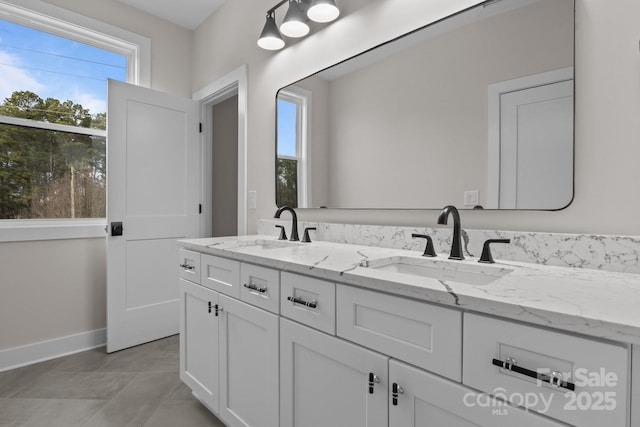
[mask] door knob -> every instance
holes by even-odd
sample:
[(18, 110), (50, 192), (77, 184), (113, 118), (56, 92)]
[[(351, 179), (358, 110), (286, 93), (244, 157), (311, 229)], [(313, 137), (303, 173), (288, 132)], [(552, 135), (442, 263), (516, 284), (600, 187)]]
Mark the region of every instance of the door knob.
[(123, 234), (123, 223), (121, 222), (111, 222), (111, 235), (114, 236), (122, 236)]

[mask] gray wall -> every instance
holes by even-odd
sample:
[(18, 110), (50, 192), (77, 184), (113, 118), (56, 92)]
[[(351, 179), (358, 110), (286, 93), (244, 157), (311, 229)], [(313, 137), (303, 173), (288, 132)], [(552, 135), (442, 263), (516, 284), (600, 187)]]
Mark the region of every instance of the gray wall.
[(565, 23), (573, 21), (573, 8), (570, 1), (546, 0), (480, 21), (429, 40), (375, 64), (331, 81), (330, 86), (330, 158), (325, 171), (315, 170), (314, 178), (321, 174), (329, 176), (330, 207), (437, 208), (453, 203), (461, 207), (464, 190), (480, 190), (480, 203), (486, 206), (487, 184), (488, 85), (503, 81), (567, 67), (573, 65), (573, 29)]
[[(640, 122), (637, 118), (640, 107), (640, 56), (638, 52), (640, 4), (637, 0), (576, 0), (576, 48), (575, 75), (576, 128), (575, 199), (567, 209), (555, 212), (464, 211), (462, 215), (463, 224), (467, 228), (640, 235), (640, 199), (637, 195), (636, 183), (640, 181), (640, 170), (636, 164), (640, 154)], [(274, 168), (273, 159), (275, 139), (275, 94), (278, 89), (348, 57), (453, 12), (479, 2), (463, 0), (437, 0), (426, 2), (399, 0), (391, 2), (378, 0), (368, 1), (356, 12), (347, 11), (342, 18), (300, 42), (276, 53), (263, 51), (256, 46), (256, 37), (264, 23), (264, 11), (272, 6), (271, 1), (236, 0), (227, 3), (219, 12), (204, 22), (194, 33), (194, 50), (193, 89), (197, 90), (246, 62), (249, 70), (248, 189), (258, 191), (258, 209), (249, 211), (250, 232), (257, 218), (270, 218), (275, 210)], [(362, 211), (310, 210), (299, 214), (303, 219), (339, 222), (435, 226), (438, 211)], [(623, 206), (611, 220), (611, 206)]]
[(212, 181), (212, 237), (237, 235), (237, 219), (238, 157), (238, 100), (237, 95), (213, 106)]

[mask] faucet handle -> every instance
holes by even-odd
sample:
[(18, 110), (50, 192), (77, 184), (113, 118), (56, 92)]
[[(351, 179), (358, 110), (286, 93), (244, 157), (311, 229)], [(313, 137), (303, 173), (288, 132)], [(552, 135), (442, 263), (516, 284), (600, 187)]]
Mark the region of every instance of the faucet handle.
[(276, 228), (280, 228), (280, 234), (278, 240), (287, 240), (287, 236), (285, 231), (285, 227), (282, 225), (275, 225)]
[(510, 243), (510, 239), (489, 239), (484, 242), (482, 253), (480, 259), (477, 261), (480, 263), (493, 263), (495, 262), (492, 256), (490, 248), (490, 244), (495, 243)]
[(413, 233), (411, 238), (422, 238), (426, 239), (426, 246), (424, 252), (422, 256), (429, 257), (435, 257), (437, 256), (434, 248), (433, 242), (431, 237), (425, 234), (419, 234)]
[(315, 231), (316, 229), (316, 227), (308, 227), (304, 229), (304, 231), (302, 241), (303, 242), (308, 243), (312, 242), (311, 241), (309, 234), (309, 231)]

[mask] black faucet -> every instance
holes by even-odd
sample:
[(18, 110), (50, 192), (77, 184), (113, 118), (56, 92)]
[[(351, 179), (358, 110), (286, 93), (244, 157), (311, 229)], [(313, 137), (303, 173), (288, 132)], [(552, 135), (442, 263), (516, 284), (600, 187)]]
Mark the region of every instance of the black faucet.
[(450, 213), (453, 216), (454, 224), (451, 250), (449, 259), (460, 260), (464, 260), (461, 243), (461, 228), (459, 212), (455, 206), (451, 205), (447, 205), (442, 210), (438, 218), (437, 223), (441, 225), (446, 225)]
[(295, 211), (292, 207), (288, 206), (282, 206), (275, 212), (274, 218), (280, 218), (282, 211), (289, 211), (292, 216), (292, 229), (290, 235), (290, 241), (299, 241), (298, 228), (297, 215)]

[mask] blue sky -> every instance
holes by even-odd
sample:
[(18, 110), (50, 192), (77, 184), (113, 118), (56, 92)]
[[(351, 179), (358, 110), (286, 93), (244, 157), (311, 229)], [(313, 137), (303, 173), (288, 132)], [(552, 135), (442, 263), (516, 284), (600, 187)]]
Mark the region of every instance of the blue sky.
[(0, 103), (15, 91), (29, 90), (44, 98), (50, 97), (65, 101), (69, 99), (82, 105), (94, 114), (106, 111), (106, 79), (111, 78), (124, 81), (126, 77), (126, 58), (122, 55), (117, 54), (6, 21), (0, 19)]
[(277, 121), (278, 125), (277, 134), (277, 147), (278, 155), (296, 156), (296, 104), (280, 99), (277, 100)]

